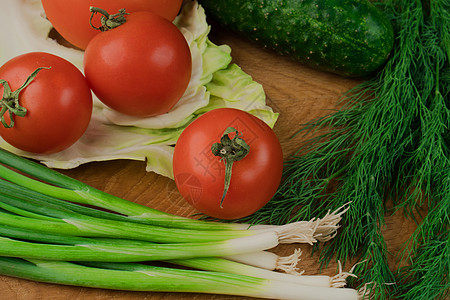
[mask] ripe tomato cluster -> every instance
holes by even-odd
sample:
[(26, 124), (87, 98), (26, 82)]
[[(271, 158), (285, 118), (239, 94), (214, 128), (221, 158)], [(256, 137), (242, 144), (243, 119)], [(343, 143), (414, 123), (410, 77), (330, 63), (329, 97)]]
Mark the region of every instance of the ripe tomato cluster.
[(190, 81), (192, 65), (190, 49), (183, 35), (172, 22), (181, 8), (182, 0), (82, 0), (74, 1), (42, 0), (43, 6), (47, 16), (55, 28), (63, 37), (76, 46), (84, 50), (84, 73), (90, 87), (94, 93), (104, 104), (121, 113), (138, 117), (148, 117), (167, 113), (182, 97)]
[[(147, 117), (166, 113), (177, 103), (184, 93), (189, 83), (191, 74), (191, 56), (189, 46), (181, 32), (172, 22), (180, 9), (183, 0), (82, 0), (74, 1), (42, 0), (46, 16), (63, 38), (84, 51), (84, 74), (68, 61), (52, 54), (40, 52), (33, 52), (15, 57), (0, 67), (0, 92), (4, 91), (0, 107), (1, 121), (0, 134), (4, 140), (15, 147), (28, 152), (49, 154), (61, 151), (73, 145), (87, 129), (92, 113), (92, 91), (104, 104), (121, 113), (139, 117)], [(102, 25), (121, 20), (117, 27), (106, 27)], [(90, 8), (97, 5), (96, 10)]]
[[(42, 0), (47, 17), (63, 38), (84, 51), (84, 74), (70, 62), (49, 53), (35, 52), (17, 56), (0, 67), (0, 90), (3, 94), (0, 107), (0, 135), (11, 145), (28, 152), (49, 154), (61, 151), (73, 145), (85, 132), (90, 122), (93, 107), (92, 92), (106, 105), (120, 113), (136, 117), (148, 117), (167, 113), (182, 97), (190, 81), (192, 66), (190, 48), (181, 32), (172, 22), (180, 9), (183, 0), (80, 0), (74, 1)], [(283, 164), (283, 158), (281, 146), (273, 130), (260, 119), (242, 110), (227, 108), (211, 110), (197, 118), (183, 131), (175, 146), (173, 158), (173, 170), (175, 182), (182, 196), (193, 206), (204, 214), (221, 219), (235, 219), (247, 216), (264, 206), (274, 195), (281, 180)]]

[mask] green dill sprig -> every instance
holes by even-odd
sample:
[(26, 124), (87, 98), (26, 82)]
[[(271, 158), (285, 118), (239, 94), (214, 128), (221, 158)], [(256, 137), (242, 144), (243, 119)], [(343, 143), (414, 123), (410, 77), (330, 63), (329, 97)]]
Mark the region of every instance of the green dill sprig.
[(441, 199), (441, 203), (429, 209), (428, 213), (417, 229), (409, 239), (410, 246), (405, 249), (402, 253), (402, 258), (405, 262), (406, 266), (401, 268), (398, 273), (399, 282), (397, 294), (399, 299), (415, 299), (419, 300), (436, 299), (447, 299), (450, 295), (449, 270), (450, 268), (450, 236), (449, 229), (450, 219), (449, 215), (450, 203), (450, 176), (448, 173), (447, 182), (446, 198)]
[[(351, 284), (362, 288), (366, 284), (367, 291), (376, 299), (390, 299), (392, 294), (405, 299), (430, 299), (448, 296), (449, 199), (450, 179), (450, 84), (449, 77), (450, 30), (449, 1), (387, 0), (377, 4), (391, 18), (396, 34), (394, 49), (385, 67), (373, 78), (350, 90), (342, 99), (343, 106), (338, 110), (303, 127), (301, 132), (315, 135), (303, 144), (295, 155), (286, 161), (283, 182), (274, 198), (265, 207), (245, 221), (256, 223), (266, 222), (280, 224), (322, 214), (351, 201), (339, 235), (320, 249), (321, 262), (325, 265), (333, 258), (344, 262), (355, 259), (359, 261), (353, 272), (358, 276)], [(419, 225), (417, 231), (413, 234), (398, 258), (409, 266), (395, 272), (388, 263), (389, 255), (382, 232), (385, 225), (385, 216), (402, 210), (408, 217), (412, 217), (426, 205), (430, 210), (423, 220), (415, 219)], [(419, 294), (425, 288), (430, 288), (430, 292)], [(441, 265), (436, 269), (437, 277), (433, 272), (437, 264)]]

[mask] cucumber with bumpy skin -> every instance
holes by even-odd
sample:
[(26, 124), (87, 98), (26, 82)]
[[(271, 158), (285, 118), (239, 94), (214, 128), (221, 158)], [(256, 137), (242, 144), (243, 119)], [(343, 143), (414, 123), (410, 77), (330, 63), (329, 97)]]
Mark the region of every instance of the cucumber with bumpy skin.
[(228, 29), (239, 32), (247, 37), (260, 43), (267, 47), (317, 69), (351, 77), (362, 77), (370, 74), (380, 69), (388, 58), (393, 46), (394, 36), (392, 27), (387, 17), (368, 0), (217, 0), (199, 0), (209, 17)]

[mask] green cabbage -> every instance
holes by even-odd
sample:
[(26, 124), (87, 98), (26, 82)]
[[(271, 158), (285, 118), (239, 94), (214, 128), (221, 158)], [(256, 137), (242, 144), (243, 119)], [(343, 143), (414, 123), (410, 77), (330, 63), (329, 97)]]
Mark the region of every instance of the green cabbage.
[[(0, 138), (0, 146), (20, 155), (36, 159), (52, 168), (69, 169), (89, 162), (125, 159), (146, 161), (146, 169), (168, 177), (172, 178), (172, 163), (173, 147), (184, 128), (197, 117), (206, 112), (216, 108), (231, 107), (245, 110), (260, 118), (272, 127), (279, 116), (267, 105), (263, 88), (235, 64), (231, 63), (231, 49), (226, 45), (216, 45), (207, 38), (211, 27), (207, 24), (204, 10), (195, 0), (184, 5), (181, 13), (174, 21), (185, 37), (190, 47), (193, 65), (191, 81), (183, 97), (169, 113), (155, 117), (145, 118), (130, 117), (113, 111), (105, 106), (94, 96), (94, 109), (91, 122), (87, 130), (80, 140), (69, 148), (61, 152), (49, 155), (40, 155), (24, 152), (14, 148)], [(82, 70), (83, 52), (62, 46), (48, 36), (52, 26), (45, 16), (39, 0), (7, 0), (0, 11), (0, 20), (8, 30), (0, 31), (1, 43), (0, 50), (0, 65), (18, 54), (35, 51), (45, 51), (65, 58)]]

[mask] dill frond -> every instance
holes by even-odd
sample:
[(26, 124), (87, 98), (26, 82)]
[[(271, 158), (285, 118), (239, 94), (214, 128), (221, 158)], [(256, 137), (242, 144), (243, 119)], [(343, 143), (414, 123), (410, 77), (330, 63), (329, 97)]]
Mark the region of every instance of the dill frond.
[[(404, 299), (430, 299), (448, 296), (449, 233), (450, 153), (450, 79), (449, 63), (450, 45), (450, 4), (444, 0), (387, 0), (377, 4), (391, 19), (396, 35), (394, 49), (387, 64), (377, 75), (351, 90), (342, 98), (343, 104), (339, 110), (305, 125), (299, 133), (313, 134), (285, 164), (284, 180), (274, 198), (262, 209), (244, 221), (258, 223), (264, 222), (279, 224), (322, 215), (351, 201), (338, 236), (321, 246), (321, 261), (325, 266), (332, 258), (344, 262), (356, 258), (360, 262), (353, 272), (359, 277), (351, 284), (361, 287), (367, 284), (368, 290), (375, 299), (390, 299), (392, 294)], [(411, 218), (425, 205), (429, 207), (428, 214), (421, 220), (415, 220), (419, 225), (399, 259), (409, 265), (394, 273), (388, 265), (388, 251), (381, 230), (385, 224), (384, 217), (400, 210)], [(429, 288), (425, 294), (420, 292)]]
[(447, 299), (450, 295), (449, 270), (450, 268), (450, 236), (449, 229), (450, 219), (449, 215), (450, 203), (450, 177), (447, 177), (447, 183), (446, 198), (443, 198), (441, 203), (430, 209), (427, 215), (409, 240), (411, 246), (405, 248), (402, 256), (409, 264), (398, 271), (399, 283), (398, 299), (415, 299), (419, 300), (436, 299)]

